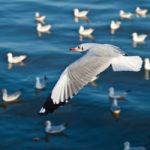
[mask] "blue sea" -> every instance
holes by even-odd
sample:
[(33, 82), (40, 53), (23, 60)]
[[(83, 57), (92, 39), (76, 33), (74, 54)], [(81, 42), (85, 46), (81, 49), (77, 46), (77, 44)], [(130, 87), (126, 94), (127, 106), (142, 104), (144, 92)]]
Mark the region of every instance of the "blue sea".
[[(131, 20), (121, 20), (121, 27), (113, 36), (110, 32), (110, 24), (111, 20), (120, 20), (118, 12), (122, 9), (134, 13), (137, 6), (144, 8), (150, 9), (150, 0), (98, 0), (72, 0), (68, 1), (64, 0), (12, 0), (8, 1), (0, 0), (0, 91), (4, 88), (8, 89), (9, 94), (10, 93), (22, 88), (22, 95), (18, 102), (11, 104), (4, 104), (2, 100), (2, 94), (0, 94), (0, 150), (92, 150), (122, 150), (124, 141), (130, 141), (132, 146), (143, 145), (150, 149), (150, 80), (144, 78), (144, 68), (139, 72), (113, 72), (111, 68), (102, 73), (94, 86), (90, 84), (83, 89), (66, 105), (58, 109), (52, 114), (45, 116), (40, 116), (37, 114), (65, 67), (83, 55), (82, 54), (70, 52), (69, 48), (85, 42), (108, 43), (118, 46), (130, 55), (140, 55), (143, 59), (150, 56), (150, 13), (145, 17), (138, 17), (134, 15)], [(113, 116), (110, 111), (110, 102), (108, 98), (108, 88), (112, 86), (118, 90), (131, 90), (125, 101), (118, 101), (121, 108), (121, 115), (118, 119)], [(36, 30), (35, 13), (37, 11), (46, 16), (46, 24), (51, 24), (52, 28), (51, 33), (39, 37)], [(47, 136), (44, 131), (45, 126), (44, 123), (47, 120), (51, 120), (53, 124), (60, 124), (66, 122), (68, 126), (62, 135)], [(14, 55), (27, 55), (27, 59), (25, 60), (23, 65), (17, 65), (9, 66), (6, 54), (11, 51)], [(95, 29), (93, 34), (94, 40), (84, 38), (82, 42), (79, 40), (78, 29), (80, 25), (84, 25), (86, 28), (90, 27)], [(48, 78), (49, 82), (46, 89), (40, 92), (35, 92), (35, 80), (36, 76), (44, 76), (45, 74)], [(78, 23), (74, 21), (73, 10), (75, 8), (84, 9), (89, 10), (88, 19), (88, 23), (81, 19)], [(148, 34), (145, 44), (140, 44), (133, 48), (131, 36), (132, 32), (144, 33)], [(38, 142), (33, 140), (39, 138)]]

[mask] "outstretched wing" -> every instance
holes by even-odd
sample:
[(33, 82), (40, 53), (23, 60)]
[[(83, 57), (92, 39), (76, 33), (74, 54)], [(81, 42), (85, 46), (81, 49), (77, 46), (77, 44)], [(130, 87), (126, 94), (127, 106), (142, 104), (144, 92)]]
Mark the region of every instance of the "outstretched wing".
[(73, 95), (77, 94), (80, 89), (87, 84), (95, 77), (100, 73), (104, 71), (107, 67), (108, 68), (111, 63), (111, 57), (101, 57), (92, 53), (89, 51), (88, 53), (73, 63), (67, 67), (61, 75), (58, 81), (52, 91), (51, 96), (50, 98), (50, 96), (42, 108), (40, 112), (41, 114), (44, 113), (53, 112), (56, 108), (65, 103), (68, 102), (69, 99), (73, 97)]

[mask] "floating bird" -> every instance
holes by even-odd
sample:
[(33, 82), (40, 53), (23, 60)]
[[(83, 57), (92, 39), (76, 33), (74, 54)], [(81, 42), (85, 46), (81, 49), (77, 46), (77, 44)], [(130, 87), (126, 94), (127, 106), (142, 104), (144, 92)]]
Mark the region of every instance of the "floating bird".
[(85, 28), (82, 26), (80, 26), (79, 30), (79, 34), (83, 36), (87, 36), (91, 35), (94, 31), (95, 30), (91, 28), (87, 29), (83, 29)]
[(120, 114), (121, 110), (122, 109), (118, 106), (118, 102), (117, 99), (113, 99), (112, 101), (111, 110), (112, 113), (117, 115)]
[(121, 22), (120, 21), (116, 21), (116, 22), (112, 20), (110, 26), (112, 35), (113, 34), (114, 34), (116, 30), (120, 28)]
[(39, 12), (36, 12), (35, 15), (35, 20), (40, 23), (43, 24), (45, 24), (45, 21), (44, 21), (46, 17), (47, 16), (41, 16)]
[(16, 56), (14, 57), (12, 53), (8, 52), (10, 53), (7, 53), (8, 62), (14, 64), (23, 62), (23, 60), (25, 60), (27, 56), (25, 55)]
[(82, 44), (81, 44), (74, 48), (69, 49), (72, 51), (83, 52), (87, 51), (87, 53), (82, 57), (73, 63), (68, 66), (64, 71), (60, 77), (60, 78), (54, 87), (51, 94), (49, 96), (47, 100), (41, 109), (39, 113), (42, 114), (46, 114), (50, 112), (52, 112), (60, 106), (64, 104), (76, 94), (86, 85), (95, 77), (99, 74), (105, 70), (106, 70), (111, 64), (114, 71), (136, 71), (134, 72), (140, 71), (142, 64), (142, 59), (138, 56), (126, 56), (126, 55), (120, 48), (113, 45), (107, 44), (86, 43)]
[(40, 37), (42, 33), (50, 33), (50, 30), (52, 26), (50, 24), (48, 25), (43, 25), (39, 23), (37, 25), (37, 30)]
[(133, 42), (138, 43), (144, 43), (146, 38), (147, 38), (147, 34), (143, 34), (139, 35), (135, 32), (133, 33), (132, 34), (132, 38)]
[(145, 150), (147, 149), (143, 146), (131, 147), (130, 146), (130, 142), (126, 141), (128, 142), (124, 142), (124, 150)]
[(145, 62), (144, 65), (144, 69), (150, 71), (150, 62), (149, 58), (145, 58), (144, 61)]
[(2, 97), (3, 101), (7, 102), (11, 102), (17, 100), (21, 95), (21, 91), (18, 91), (12, 94), (8, 94), (7, 90), (5, 89), (3, 89), (2, 92)]
[(80, 10), (76, 8), (75, 10), (74, 8), (74, 15), (75, 17), (82, 18), (86, 17), (89, 12), (90, 11), (83, 10), (85, 11), (78, 11)]
[(36, 80), (35, 87), (37, 90), (41, 90), (45, 88), (47, 83), (47, 77), (39, 78), (41, 77), (36, 77)]
[(140, 16), (146, 16), (147, 12), (148, 14), (148, 9), (142, 9), (139, 7), (137, 7), (136, 10), (136, 14)]
[(124, 91), (125, 92), (121, 91), (115, 91), (113, 87), (110, 87), (109, 90), (109, 98), (112, 99), (123, 99), (127, 96), (128, 92)]
[(132, 13), (123, 11), (124, 10), (120, 10), (120, 18), (125, 19), (131, 19), (133, 15)]
[(51, 121), (47, 120), (46, 123), (45, 132), (49, 134), (56, 134), (61, 133), (66, 129), (65, 124), (58, 125), (54, 126), (52, 126)]

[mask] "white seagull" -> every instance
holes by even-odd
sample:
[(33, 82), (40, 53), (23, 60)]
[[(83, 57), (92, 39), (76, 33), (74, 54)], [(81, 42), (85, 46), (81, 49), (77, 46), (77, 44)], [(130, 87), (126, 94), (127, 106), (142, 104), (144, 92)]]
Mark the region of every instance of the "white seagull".
[(113, 69), (113, 71), (134, 71), (136, 72), (141, 70), (142, 62), (142, 61), (141, 57), (137, 56), (126, 56), (126, 55), (120, 48), (113, 45), (107, 44), (85, 43), (81, 44), (74, 48), (71, 48), (70, 50), (79, 52), (83, 52), (87, 51), (87, 53), (82, 57), (73, 63), (68, 66), (61, 75), (60, 78), (54, 87), (51, 94), (49, 96), (47, 100), (41, 109), (39, 113), (42, 114), (46, 114), (50, 112), (52, 112), (61, 105), (65, 104), (70, 99), (76, 94), (95, 77), (99, 74), (105, 70), (111, 65)]
[(87, 36), (91, 35), (94, 31), (95, 30), (91, 28), (87, 29), (83, 29), (85, 28), (82, 26), (80, 26), (79, 30), (79, 34), (82, 36)]
[(112, 20), (111, 23), (110, 27), (112, 30), (116, 30), (120, 28), (121, 22), (120, 21), (116, 21)]
[(47, 83), (47, 78), (46, 77), (40, 78), (41, 77), (36, 77), (36, 80), (35, 87), (37, 90), (41, 90), (45, 88)]
[(116, 21), (112, 20), (110, 26), (112, 35), (113, 34), (114, 34), (116, 30), (120, 28), (121, 22), (120, 21)]
[(148, 71), (150, 71), (150, 62), (149, 58), (145, 58), (144, 61), (144, 69)]
[(112, 102), (111, 107), (111, 111), (112, 113), (117, 115), (120, 114), (121, 110), (121, 108), (119, 107), (117, 99), (113, 99)]
[(113, 87), (110, 87), (109, 90), (109, 98), (112, 99), (123, 99), (127, 96), (128, 92), (124, 91), (115, 91)]
[(2, 92), (2, 97), (3, 101), (7, 102), (11, 102), (17, 100), (21, 95), (21, 91), (18, 91), (12, 94), (8, 94), (7, 90), (5, 89), (3, 89)]
[(143, 34), (139, 35), (135, 32), (133, 33), (132, 34), (132, 38), (133, 42), (138, 43), (144, 43), (146, 38), (147, 38), (147, 34)]
[(47, 25), (43, 25), (39, 23), (37, 25), (37, 31), (40, 37), (42, 33), (50, 33), (50, 29), (53, 27), (49, 24)]
[(131, 147), (130, 146), (130, 142), (126, 141), (128, 142), (124, 142), (124, 150), (145, 150), (147, 149), (143, 146)]
[(24, 61), (22, 60), (25, 60), (27, 56), (25, 55), (16, 56), (14, 57), (12, 53), (8, 52), (10, 53), (7, 53), (8, 62), (12, 64), (20, 63)]
[(140, 7), (136, 7), (136, 14), (143, 17), (146, 16), (147, 12), (148, 14), (148, 9), (141, 9)]
[(83, 18), (86, 17), (89, 12), (90, 11), (85, 10), (81, 11), (78, 11), (80, 10), (76, 8), (75, 10), (74, 8), (74, 16), (79, 18)]
[(119, 13), (120, 17), (120, 18), (125, 19), (131, 19), (133, 15), (133, 14), (129, 12), (125, 12), (124, 10), (120, 10), (120, 15)]
[(52, 127), (51, 121), (47, 120), (46, 123), (45, 132), (49, 134), (57, 134), (63, 132), (66, 128), (64, 124), (53, 126)]
[(36, 12), (35, 15), (35, 20), (40, 23), (42, 24), (46, 23), (44, 21), (46, 17), (47, 16), (41, 16), (39, 12)]

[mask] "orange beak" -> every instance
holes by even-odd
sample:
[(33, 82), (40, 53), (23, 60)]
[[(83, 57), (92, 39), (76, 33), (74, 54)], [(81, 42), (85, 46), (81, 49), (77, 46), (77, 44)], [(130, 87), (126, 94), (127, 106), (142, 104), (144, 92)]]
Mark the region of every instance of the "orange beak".
[(72, 51), (76, 51), (76, 48), (71, 48), (68, 50)]

